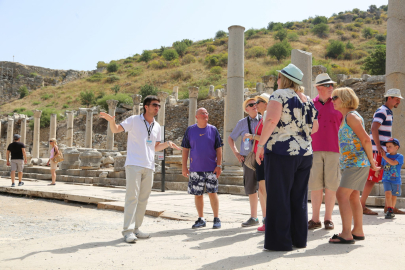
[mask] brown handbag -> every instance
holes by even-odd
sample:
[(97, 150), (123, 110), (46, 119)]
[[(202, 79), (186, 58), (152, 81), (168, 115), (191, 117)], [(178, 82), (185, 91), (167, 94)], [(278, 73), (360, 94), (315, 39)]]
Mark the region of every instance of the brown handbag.
[(64, 161), (64, 159), (62, 151), (58, 149), (58, 151), (56, 155), (55, 157), (54, 155), (53, 161), (57, 163)]

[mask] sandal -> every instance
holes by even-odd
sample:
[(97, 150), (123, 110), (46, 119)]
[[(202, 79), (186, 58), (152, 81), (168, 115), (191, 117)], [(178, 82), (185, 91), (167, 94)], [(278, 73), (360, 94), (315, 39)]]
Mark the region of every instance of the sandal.
[(50, 183), (52, 184), (47, 184), (50, 185), (56, 185), (56, 183)]
[(370, 209), (366, 207), (364, 207), (363, 210), (363, 214), (366, 215), (378, 215), (378, 213), (373, 211)]
[(331, 241), (329, 239), (329, 243), (334, 244), (354, 244), (355, 242), (355, 240), (351, 239), (353, 240), (347, 240), (339, 236), (337, 235), (339, 234), (334, 234), (332, 238), (330, 239), (336, 239), (340, 240), (339, 242)]
[(354, 240), (365, 240), (365, 236), (357, 236), (353, 234), (352, 235)]

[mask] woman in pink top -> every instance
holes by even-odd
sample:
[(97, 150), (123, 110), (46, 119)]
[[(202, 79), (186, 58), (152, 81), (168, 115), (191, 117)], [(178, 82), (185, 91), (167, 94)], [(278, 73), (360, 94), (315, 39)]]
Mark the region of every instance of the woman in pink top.
[(55, 161), (53, 159), (58, 152), (59, 151), (57, 145), (56, 139), (55, 138), (51, 138), (49, 142), (49, 143), (52, 147), (51, 151), (50, 152), (50, 157), (48, 161), (47, 166), (51, 165), (51, 169), (52, 181), (50, 185), (56, 185), (56, 176), (57, 162), (53, 162)]
[[(257, 151), (257, 146), (263, 127), (263, 120), (265, 117), (265, 113), (267, 105), (270, 95), (266, 93), (264, 93), (259, 96), (255, 96), (257, 111), (263, 116), (258, 124), (255, 129), (255, 134), (245, 134), (243, 141), (247, 138), (251, 140), (255, 139), (254, 153), (258, 152)], [(264, 164), (258, 165), (256, 162), (256, 178), (259, 183), (259, 198), (263, 216), (263, 225), (257, 229), (260, 233), (265, 231), (266, 207), (267, 195), (265, 183)]]

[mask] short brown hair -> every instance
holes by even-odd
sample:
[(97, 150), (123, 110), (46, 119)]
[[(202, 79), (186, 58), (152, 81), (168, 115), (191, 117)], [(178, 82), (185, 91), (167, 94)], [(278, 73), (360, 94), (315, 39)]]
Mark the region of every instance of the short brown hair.
[(303, 87), (296, 83), (291, 80), (285, 76), (281, 73), (279, 73), (280, 77), (280, 85), (278, 85), (278, 89), (286, 89), (290, 88), (294, 90), (296, 92), (304, 92), (304, 87)]
[(332, 96), (336, 96), (341, 99), (342, 103), (342, 107), (345, 108), (353, 109), (357, 109), (359, 105), (359, 100), (356, 94), (352, 88), (346, 87), (341, 87), (343, 88), (339, 88), (335, 89), (332, 93)]
[(145, 114), (146, 111), (145, 106), (149, 106), (152, 101), (156, 101), (160, 102), (160, 100), (157, 96), (153, 95), (148, 95), (143, 101), (143, 110)]

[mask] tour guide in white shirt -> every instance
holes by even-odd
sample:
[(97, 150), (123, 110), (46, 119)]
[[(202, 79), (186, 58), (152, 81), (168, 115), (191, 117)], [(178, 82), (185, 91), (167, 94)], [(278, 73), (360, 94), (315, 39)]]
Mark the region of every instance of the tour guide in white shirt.
[(124, 215), (124, 224), (122, 233), (126, 242), (131, 243), (135, 242), (139, 238), (149, 238), (151, 234), (142, 232), (138, 229), (141, 225), (146, 211), (146, 207), (153, 183), (153, 173), (155, 169), (154, 159), (155, 151), (161, 151), (169, 147), (173, 147), (181, 151), (179, 147), (170, 141), (164, 143), (160, 143), (161, 137), (161, 128), (154, 118), (158, 113), (160, 106), (160, 101), (158, 97), (154, 96), (147, 96), (143, 102), (144, 115), (134, 115), (126, 119), (118, 126), (115, 122), (115, 117), (103, 112), (100, 113), (100, 117), (106, 119), (109, 123), (110, 128), (113, 133), (118, 133), (123, 131), (128, 132), (127, 151), (127, 156), (125, 165), (126, 177), (126, 191)]

